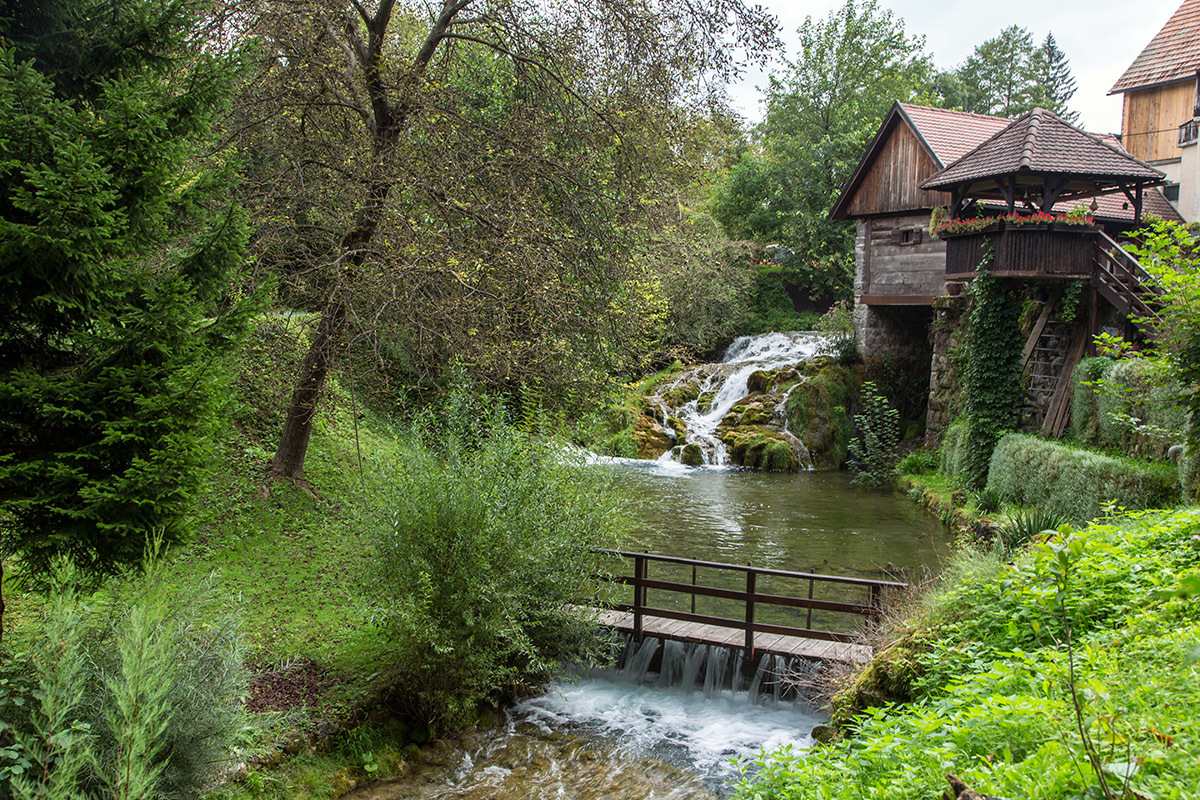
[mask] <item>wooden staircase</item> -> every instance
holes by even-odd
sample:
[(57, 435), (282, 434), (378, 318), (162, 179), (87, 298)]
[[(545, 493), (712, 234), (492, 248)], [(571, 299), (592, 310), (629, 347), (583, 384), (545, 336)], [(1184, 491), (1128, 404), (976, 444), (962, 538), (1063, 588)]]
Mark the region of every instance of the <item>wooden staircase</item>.
[[(1085, 315), (1078, 315), (1069, 323), (1053, 316), (1062, 295), (1062, 288), (1052, 290), (1026, 342), (1022, 357), (1022, 373), (1028, 376), (1025, 418), (1040, 419), (1043, 431), (1057, 437), (1062, 436), (1070, 416), (1071, 378), (1074, 369), (1085, 353), (1095, 333)], [(1159, 316), (1156, 310), (1158, 291), (1151, 277), (1134, 257), (1106, 234), (1101, 231), (1095, 249), (1091, 285), (1099, 295), (1122, 315), (1137, 319), (1143, 331), (1152, 335)]]

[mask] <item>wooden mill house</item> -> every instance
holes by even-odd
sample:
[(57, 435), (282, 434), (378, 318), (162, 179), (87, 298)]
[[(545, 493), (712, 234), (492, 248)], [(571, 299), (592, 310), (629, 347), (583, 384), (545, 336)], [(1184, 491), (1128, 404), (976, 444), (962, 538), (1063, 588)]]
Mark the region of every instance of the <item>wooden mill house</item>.
[[(994, 250), (988, 268), (993, 275), (1021, 284), (1042, 305), (1022, 353), (1026, 391), (1025, 425), (1060, 434), (1068, 419), (1070, 373), (1100, 330), (1128, 333), (1128, 314), (1145, 310), (1139, 266), (1119, 246), (1117, 239), (1140, 226), (1143, 213), (1182, 220), (1158, 188), (1165, 174), (1128, 154), (1115, 137), (1091, 135), (1040, 108), (1015, 120), (900, 103), (894, 104), (831, 211), (831, 218), (856, 220), (855, 324), (860, 351), (869, 364), (890, 361), (902, 370), (930, 375), (926, 433), (934, 439), (950, 420), (958, 390), (949, 362), (966, 305), (960, 284), (973, 278), (985, 256), (985, 239)], [(931, 212), (941, 207), (948, 217), (989, 217), (984, 229), (931, 235)], [(1017, 224), (1002, 217), (1040, 213), (1047, 215), (1086, 214), (1094, 224)]]

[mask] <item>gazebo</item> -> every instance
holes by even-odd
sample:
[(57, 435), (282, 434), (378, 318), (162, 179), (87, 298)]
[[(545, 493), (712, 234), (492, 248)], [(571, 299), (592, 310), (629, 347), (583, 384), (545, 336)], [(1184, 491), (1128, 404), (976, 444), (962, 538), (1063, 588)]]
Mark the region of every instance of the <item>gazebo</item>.
[(951, 194), (950, 217), (960, 217), (979, 201), (996, 201), (1006, 206), (1010, 215), (1019, 209), (1050, 213), (1055, 206), (1121, 191), (1134, 209), (1135, 222), (1140, 222), (1144, 188), (1164, 183), (1164, 174), (1099, 137), (1076, 128), (1051, 112), (1037, 107), (1021, 117), (961, 158), (921, 183), (921, 189), (946, 191)]

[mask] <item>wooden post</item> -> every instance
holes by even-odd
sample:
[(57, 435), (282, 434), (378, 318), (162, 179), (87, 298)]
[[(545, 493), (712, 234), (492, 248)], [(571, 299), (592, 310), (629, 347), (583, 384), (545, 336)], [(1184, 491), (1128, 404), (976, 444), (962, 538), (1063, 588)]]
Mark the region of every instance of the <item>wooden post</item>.
[(753, 629), (755, 608), (754, 597), (756, 590), (756, 574), (751, 568), (746, 574), (746, 592), (747, 596), (746, 605), (745, 660), (752, 660), (754, 655), (754, 633)]
[[(693, 563), (692, 568), (692, 580), (691, 584), (694, 588), (697, 584), (697, 567)], [(694, 590), (691, 595), (691, 613), (695, 614), (696, 610), (696, 595)]]
[[(807, 608), (806, 629), (812, 630), (812, 614), (813, 610), (811, 605)], [(814, 594), (814, 581), (811, 577), (808, 582), (808, 600), (813, 600)]]
[(872, 621), (878, 623), (882, 614), (882, 588), (877, 584), (870, 585), (870, 604), (872, 611), (871, 617)]
[(643, 638), (643, 587), (642, 582), (645, 578), (646, 560), (642, 555), (635, 555), (634, 586), (634, 606), (633, 610), (634, 618), (634, 635), (635, 641), (641, 642)]

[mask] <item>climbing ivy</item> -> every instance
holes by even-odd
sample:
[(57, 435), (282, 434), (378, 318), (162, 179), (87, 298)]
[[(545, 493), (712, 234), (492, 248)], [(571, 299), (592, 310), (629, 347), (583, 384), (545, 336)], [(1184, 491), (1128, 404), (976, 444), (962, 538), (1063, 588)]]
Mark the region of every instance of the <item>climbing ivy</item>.
[(987, 271), (986, 265), (990, 260), (990, 252), (968, 290), (975, 297), (966, 340), (966, 361), (963, 375), (965, 415), (969, 424), (963, 473), (967, 484), (977, 487), (984, 485), (993, 448), (1003, 433), (1014, 426), (1021, 397), (1018, 375), (1021, 341), (1019, 323), (1020, 305), (1010, 291)]

